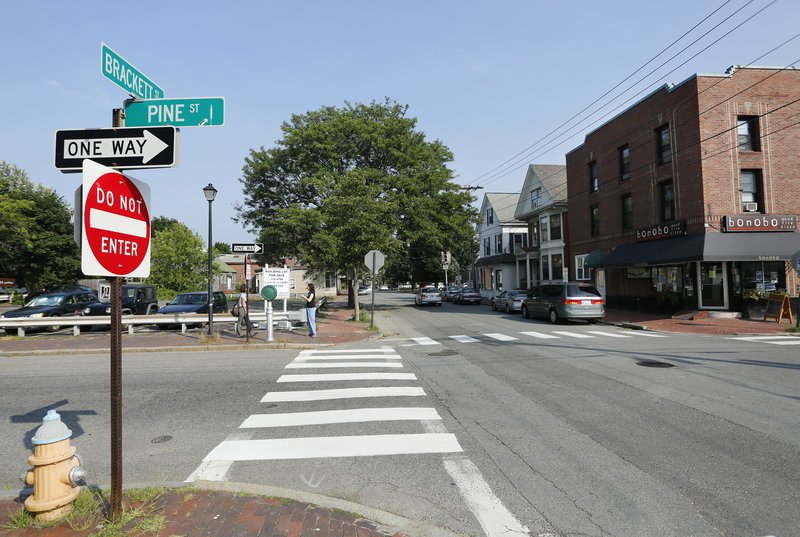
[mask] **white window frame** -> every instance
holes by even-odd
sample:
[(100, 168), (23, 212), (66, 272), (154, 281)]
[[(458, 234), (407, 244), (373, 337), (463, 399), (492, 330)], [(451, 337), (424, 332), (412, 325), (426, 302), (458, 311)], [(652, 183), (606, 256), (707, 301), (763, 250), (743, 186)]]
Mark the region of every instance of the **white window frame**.
[(588, 256), (588, 254), (581, 255), (575, 255), (575, 270), (576, 280), (591, 280), (591, 268), (585, 267), (585, 260)]

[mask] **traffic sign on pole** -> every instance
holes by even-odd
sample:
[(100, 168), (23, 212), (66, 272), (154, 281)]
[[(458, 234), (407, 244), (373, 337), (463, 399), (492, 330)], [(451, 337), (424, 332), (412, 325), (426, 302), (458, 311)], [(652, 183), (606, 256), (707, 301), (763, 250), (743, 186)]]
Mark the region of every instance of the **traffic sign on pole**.
[(372, 250), (366, 254), (364, 260), (365, 263), (369, 269), (373, 274), (380, 270), (383, 266), (385, 261), (385, 257), (383, 253), (377, 250)]
[(264, 247), (263, 243), (232, 243), (232, 253), (241, 253), (260, 254), (264, 252)]
[(164, 94), (163, 90), (123, 58), (104, 43), (101, 42), (101, 72), (103, 76), (107, 78), (130, 94), (141, 99), (153, 99), (162, 98)]
[(149, 215), (150, 189), (147, 184), (87, 159), (83, 166), (82, 233), (81, 264), (83, 273), (88, 276), (112, 276), (147, 277), (150, 273), (150, 219)]
[(55, 167), (65, 173), (82, 171), (84, 158), (112, 168), (131, 169), (174, 167), (179, 164), (179, 132), (173, 125), (164, 127), (85, 129), (57, 130), (55, 134)]
[(129, 127), (140, 127), (166, 125), (171, 125), (177, 127), (196, 127), (219, 126), (224, 125), (224, 107), (225, 101), (223, 97), (200, 97), (198, 98), (162, 99), (145, 100), (141, 101), (129, 100), (124, 103), (125, 117), (125, 125)]

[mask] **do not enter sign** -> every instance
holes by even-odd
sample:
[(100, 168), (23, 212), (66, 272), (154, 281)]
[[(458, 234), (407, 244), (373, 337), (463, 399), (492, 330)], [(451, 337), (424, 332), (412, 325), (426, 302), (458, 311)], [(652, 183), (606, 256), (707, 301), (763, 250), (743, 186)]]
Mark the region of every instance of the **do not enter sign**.
[(82, 270), (85, 275), (147, 277), (150, 273), (150, 220), (149, 216), (150, 190), (148, 185), (114, 170), (87, 159), (83, 161), (82, 253)]

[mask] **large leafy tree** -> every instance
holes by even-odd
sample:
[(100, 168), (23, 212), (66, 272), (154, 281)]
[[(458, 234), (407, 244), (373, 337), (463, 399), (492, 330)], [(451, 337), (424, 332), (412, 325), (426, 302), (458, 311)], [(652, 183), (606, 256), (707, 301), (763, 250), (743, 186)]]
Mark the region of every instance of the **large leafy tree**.
[[(427, 253), (449, 250), (470, 236), (477, 212), (469, 206), (473, 199), (452, 182), (453, 173), (447, 166), (453, 155), (440, 141), (429, 141), (416, 129), (417, 119), (406, 116), (408, 107), (387, 99), (382, 102), (328, 107), (298, 115), (282, 125), (283, 137), (272, 149), (251, 150), (243, 168), (244, 202), (238, 209), (237, 219), (259, 234), (267, 251), (262, 262), (281, 263), (283, 256), (295, 256), (314, 271), (347, 272), (352, 282), (359, 279), (365, 254), (372, 249), (380, 249), (390, 258), (407, 258), (411, 245)], [(359, 308), (350, 286), (357, 314)]]
[(177, 293), (205, 290), (207, 286), (207, 253), (203, 251), (203, 243), (200, 236), (178, 221), (173, 221), (160, 216), (158, 228), (151, 236), (151, 272), (146, 281), (156, 287), (159, 298), (173, 298)]
[(13, 165), (0, 160), (0, 276), (14, 277), (19, 285), (34, 290), (57, 284), (76, 281), (80, 276), (80, 253), (74, 239), (71, 209), (67, 203), (51, 189), (32, 183), (25, 171)]

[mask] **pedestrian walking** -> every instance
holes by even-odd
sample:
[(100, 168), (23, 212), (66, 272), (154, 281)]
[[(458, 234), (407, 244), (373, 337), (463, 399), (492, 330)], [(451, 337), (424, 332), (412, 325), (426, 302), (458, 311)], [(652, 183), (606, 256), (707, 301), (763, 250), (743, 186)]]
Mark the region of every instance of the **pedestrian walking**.
[(308, 284), (308, 295), (304, 298), (306, 301), (306, 317), (309, 330), (309, 337), (317, 337), (316, 328), (315, 317), (317, 304), (314, 284)]
[(237, 320), (235, 329), (237, 336), (242, 337), (242, 326), (246, 327), (248, 337), (253, 335), (247, 307), (247, 284), (242, 284), (239, 289), (240, 293), (236, 306), (237, 308)]

